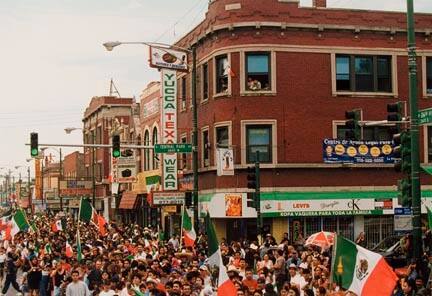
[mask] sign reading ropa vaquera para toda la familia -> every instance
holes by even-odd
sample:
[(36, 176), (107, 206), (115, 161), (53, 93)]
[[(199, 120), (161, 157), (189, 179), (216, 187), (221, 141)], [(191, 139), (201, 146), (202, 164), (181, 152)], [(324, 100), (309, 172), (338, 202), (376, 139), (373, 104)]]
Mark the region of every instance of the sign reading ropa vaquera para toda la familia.
[[(162, 112), (161, 116), (162, 128), (162, 144), (172, 144), (177, 143), (177, 85), (176, 70), (161, 69), (162, 81)], [(177, 176), (177, 153), (167, 153), (163, 155), (163, 190), (177, 190), (178, 185)]]

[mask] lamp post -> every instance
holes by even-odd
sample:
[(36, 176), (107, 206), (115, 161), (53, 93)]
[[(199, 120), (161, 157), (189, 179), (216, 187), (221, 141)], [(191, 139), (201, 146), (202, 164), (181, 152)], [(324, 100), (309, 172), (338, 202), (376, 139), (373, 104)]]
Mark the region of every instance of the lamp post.
[[(92, 172), (92, 204), (95, 209), (96, 207), (95, 203), (96, 199), (96, 190), (95, 185), (96, 187), (95, 174), (95, 147), (92, 147), (92, 158), (91, 162)], [(65, 134), (72, 134), (70, 133), (76, 130), (79, 130), (86, 131), (82, 128), (72, 127), (68, 127), (63, 130), (67, 133)], [(90, 131), (92, 135), (92, 140), (94, 145), (96, 140), (96, 135), (95, 133)]]
[(192, 157), (193, 179), (193, 191), (194, 213), (194, 227), (197, 231), (199, 227), (199, 219), (198, 214), (199, 204), (198, 191), (199, 187), (198, 178), (198, 121), (197, 108), (196, 91), (197, 73), (196, 69), (197, 65), (196, 47), (186, 48), (176, 46), (163, 43), (147, 42), (126, 42), (113, 41), (102, 44), (108, 51), (112, 51), (114, 47), (124, 44), (136, 44), (150, 46), (157, 46), (162, 48), (171, 49), (178, 49), (186, 52), (192, 55), (192, 106), (193, 110), (192, 127), (192, 135), (193, 141), (192, 146)]

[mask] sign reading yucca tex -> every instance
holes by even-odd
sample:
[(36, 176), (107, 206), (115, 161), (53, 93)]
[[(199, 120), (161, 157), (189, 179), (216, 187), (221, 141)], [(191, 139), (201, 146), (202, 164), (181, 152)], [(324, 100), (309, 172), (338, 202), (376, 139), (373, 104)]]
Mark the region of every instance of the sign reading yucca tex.
[[(162, 77), (162, 112), (161, 116), (162, 128), (162, 144), (172, 144), (177, 143), (177, 80), (175, 71), (166, 69), (162, 69), (161, 73)], [(177, 153), (167, 153), (163, 155), (163, 180), (162, 185), (164, 191), (177, 190), (178, 186), (177, 173)]]

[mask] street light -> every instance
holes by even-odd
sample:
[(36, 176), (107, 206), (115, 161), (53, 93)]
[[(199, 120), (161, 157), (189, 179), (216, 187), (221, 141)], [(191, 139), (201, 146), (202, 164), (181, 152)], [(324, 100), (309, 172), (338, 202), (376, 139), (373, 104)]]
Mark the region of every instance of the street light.
[(193, 114), (192, 123), (193, 127), (192, 131), (193, 143), (192, 155), (193, 179), (194, 184), (193, 189), (194, 213), (194, 223), (195, 229), (199, 229), (198, 219), (199, 221), (198, 212), (198, 146), (198, 125), (197, 104), (196, 95), (197, 89), (196, 85), (197, 77), (196, 65), (197, 61), (196, 52), (196, 47), (186, 48), (176, 46), (162, 43), (148, 42), (131, 42), (109, 41), (111, 42), (106, 42), (102, 45), (109, 51), (112, 51), (114, 47), (124, 44), (137, 44), (150, 46), (157, 46), (162, 48), (171, 49), (178, 49), (186, 52), (192, 54), (192, 100)]
[[(95, 147), (92, 147), (92, 203), (94, 208), (96, 208), (95, 204), (96, 198), (96, 190), (95, 185), (96, 187), (95, 174)], [(79, 130), (86, 131), (85, 129), (76, 127), (66, 127), (68, 128), (64, 128), (64, 131), (67, 133), (65, 134), (70, 134), (73, 132), (71, 131)], [(93, 144), (95, 144), (96, 136), (96, 134), (92, 132)]]

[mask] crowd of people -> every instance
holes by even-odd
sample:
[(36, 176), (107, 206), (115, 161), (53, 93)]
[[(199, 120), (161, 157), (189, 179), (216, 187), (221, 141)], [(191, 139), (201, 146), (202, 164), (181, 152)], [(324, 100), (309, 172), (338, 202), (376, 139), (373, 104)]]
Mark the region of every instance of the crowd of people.
[[(96, 295), (105, 296), (155, 296), (222, 295), (217, 293), (217, 278), (207, 264), (207, 242), (205, 234), (199, 235), (194, 247), (185, 247), (177, 235), (166, 241), (160, 240), (157, 230), (135, 225), (125, 225), (111, 221), (106, 226), (106, 234), (102, 235), (98, 229), (90, 224), (78, 222), (69, 216), (63, 217), (65, 227), (63, 231), (53, 231), (51, 225), (55, 219), (46, 215), (33, 216), (33, 222), (36, 230), (19, 232), (12, 241), (2, 240), (0, 251), (0, 267), (3, 284), (2, 295), (6, 294), (12, 285), (15, 290), (25, 295), (84, 296)], [(222, 240), (220, 246), (222, 261), (226, 268), (229, 278), (235, 285), (238, 296), (269, 296), (278, 295), (301, 296), (355, 295), (340, 290), (336, 283), (332, 281), (330, 272), (331, 258), (331, 251), (291, 244), (287, 234), (278, 242), (271, 234), (267, 234), (260, 245), (257, 241), (249, 241), (245, 239), (229, 242)], [(401, 278), (393, 295), (431, 295), (431, 290), (427, 279), (429, 275), (412, 264), (409, 268), (407, 275)], [(72, 257), (66, 250), (66, 244), (70, 244), (74, 251)], [(80, 231), (80, 248), (76, 242), (77, 226)], [(432, 266), (432, 255), (429, 262), (428, 271)], [(82, 252), (82, 258), (78, 258), (79, 248)]]

